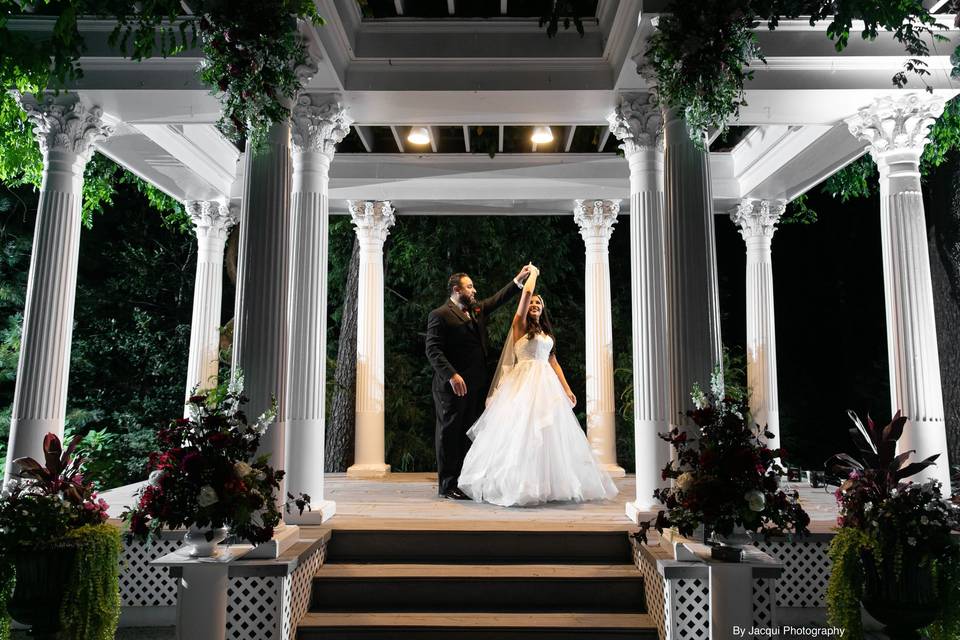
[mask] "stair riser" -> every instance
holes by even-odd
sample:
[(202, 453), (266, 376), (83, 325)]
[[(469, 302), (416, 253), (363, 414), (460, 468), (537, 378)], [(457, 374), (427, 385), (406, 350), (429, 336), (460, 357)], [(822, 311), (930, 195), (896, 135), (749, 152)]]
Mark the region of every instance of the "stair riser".
[(626, 640), (658, 640), (657, 631), (650, 629), (631, 630), (617, 629), (591, 629), (587, 628), (567, 629), (522, 628), (516, 629), (485, 629), (441, 628), (431, 629), (394, 627), (382, 629), (352, 628), (322, 628), (300, 627), (297, 632), (296, 640), (450, 640), (454, 638), (458, 640), (525, 640), (531, 638), (538, 640), (589, 640), (611, 638)]
[(384, 578), (380, 579), (326, 579), (319, 577), (314, 579), (310, 608), (312, 612), (384, 611), (391, 612), (525, 612), (645, 613), (643, 580), (639, 576), (634, 579), (518, 578), (502, 579), (473, 578), (453, 579), (432, 579), (428, 577), (411, 579)]
[(608, 564), (631, 563), (631, 549), (627, 535), (622, 532), (549, 532), (473, 532), (391, 531), (335, 531), (328, 547), (327, 563), (373, 563), (388, 564), (405, 563), (428, 564)]

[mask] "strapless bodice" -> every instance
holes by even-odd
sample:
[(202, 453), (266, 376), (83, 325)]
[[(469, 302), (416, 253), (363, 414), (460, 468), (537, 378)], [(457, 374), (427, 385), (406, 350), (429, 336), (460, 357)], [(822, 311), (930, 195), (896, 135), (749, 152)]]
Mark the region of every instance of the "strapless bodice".
[(531, 361), (548, 361), (554, 342), (552, 337), (545, 334), (539, 333), (530, 338), (525, 335), (518, 340), (515, 344), (515, 352), (518, 362)]

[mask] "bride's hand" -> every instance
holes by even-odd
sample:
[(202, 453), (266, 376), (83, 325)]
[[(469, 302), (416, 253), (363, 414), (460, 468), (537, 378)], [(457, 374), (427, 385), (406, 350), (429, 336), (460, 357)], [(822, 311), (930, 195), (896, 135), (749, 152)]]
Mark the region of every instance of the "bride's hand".
[(571, 404), (571, 408), (575, 407), (577, 403), (576, 396), (571, 392), (567, 393), (567, 397)]

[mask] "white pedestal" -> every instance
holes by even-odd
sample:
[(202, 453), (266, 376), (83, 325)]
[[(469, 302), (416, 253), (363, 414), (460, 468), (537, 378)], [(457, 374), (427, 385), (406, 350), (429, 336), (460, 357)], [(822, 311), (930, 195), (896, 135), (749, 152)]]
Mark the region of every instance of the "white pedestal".
[(375, 479), (384, 478), (389, 475), (391, 468), (389, 464), (356, 464), (349, 467), (346, 472), (348, 477), (357, 478), (370, 478)]

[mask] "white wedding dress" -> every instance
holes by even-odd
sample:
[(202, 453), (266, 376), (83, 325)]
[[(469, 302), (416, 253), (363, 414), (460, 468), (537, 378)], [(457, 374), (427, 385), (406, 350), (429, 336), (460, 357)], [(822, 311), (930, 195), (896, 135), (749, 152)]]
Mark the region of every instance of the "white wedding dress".
[(545, 334), (537, 334), (531, 339), (525, 336), (515, 342), (516, 365), (504, 376), (481, 416), (468, 432), (473, 444), (466, 455), (459, 480), (459, 488), (474, 500), (505, 506), (522, 506), (554, 501), (580, 501), (612, 498), (619, 493), (613, 481), (596, 460), (560, 382), (548, 361), (554, 340)]

